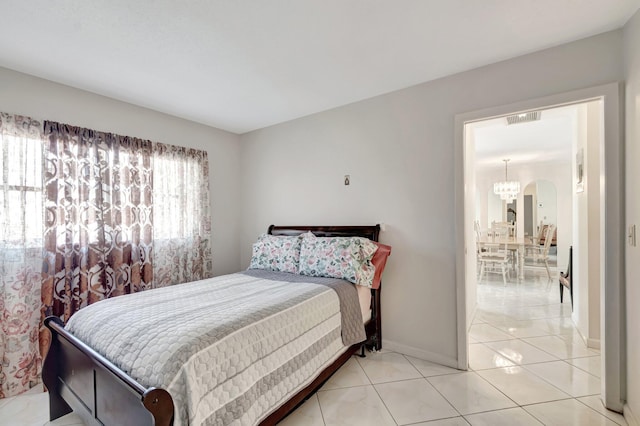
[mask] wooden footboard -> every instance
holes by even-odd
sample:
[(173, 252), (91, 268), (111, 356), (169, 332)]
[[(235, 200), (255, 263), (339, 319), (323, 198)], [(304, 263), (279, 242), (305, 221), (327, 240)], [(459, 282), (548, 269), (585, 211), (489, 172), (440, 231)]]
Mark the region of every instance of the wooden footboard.
[[(173, 423), (174, 405), (170, 395), (165, 389), (153, 388), (146, 389), (123, 372), (114, 365), (64, 329), (61, 321), (56, 317), (45, 318), (45, 324), (52, 333), (51, 346), (46, 358), (43, 369), (43, 380), (49, 392), (50, 410), (50, 420), (54, 420), (73, 411), (89, 425), (148, 426), (168, 426)], [(261, 422), (261, 426), (274, 425), (307, 399), (361, 347), (355, 344), (320, 373), (317, 378)], [(369, 340), (375, 348), (375, 337), (368, 334)], [(369, 324), (374, 324), (373, 318)]]
[(45, 318), (45, 324), (52, 334), (51, 345), (43, 367), (43, 381), (49, 391), (50, 409), (50, 421), (73, 411), (82, 417), (88, 425), (121, 425), (142, 426), (146, 425), (169, 426), (173, 423), (174, 406), (170, 394), (164, 389), (152, 388), (146, 389), (102, 356), (64, 329), (62, 321), (55, 317)]

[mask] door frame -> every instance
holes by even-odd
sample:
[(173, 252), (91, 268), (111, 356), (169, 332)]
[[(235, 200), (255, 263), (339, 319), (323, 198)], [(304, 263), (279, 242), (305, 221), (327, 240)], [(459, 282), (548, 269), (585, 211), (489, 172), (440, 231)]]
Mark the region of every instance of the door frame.
[(469, 348), (467, 300), (466, 293), (466, 255), (475, 255), (475, 248), (466, 246), (465, 233), (472, 224), (465, 223), (466, 157), (465, 124), (531, 110), (544, 109), (601, 99), (603, 103), (603, 136), (601, 140), (600, 190), (601, 196), (601, 234), (603, 243), (601, 247), (601, 351), (603, 371), (601, 377), (601, 395), (606, 407), (622, 413), (626, 392), (626, 358), (624, 280), (624, 190), (623, 105), (624, 100), (623, 83), (617, 82), (602, 85), (455, 115), (454, 148), (455, 232), (456, 262), (457, 349), (458, 369), (468, 370)]

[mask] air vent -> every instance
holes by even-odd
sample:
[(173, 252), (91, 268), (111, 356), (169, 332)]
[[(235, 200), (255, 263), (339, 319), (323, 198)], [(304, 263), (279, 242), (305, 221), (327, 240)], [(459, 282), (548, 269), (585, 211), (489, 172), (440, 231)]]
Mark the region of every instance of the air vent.
[(509, 116), (505, 117), (507, 118), (508, 125), (517, 124), (527, 122), (536, 121), (540, 120), (541, 116), (541, 111), (531, 111), (533, 112), (528, 112)]

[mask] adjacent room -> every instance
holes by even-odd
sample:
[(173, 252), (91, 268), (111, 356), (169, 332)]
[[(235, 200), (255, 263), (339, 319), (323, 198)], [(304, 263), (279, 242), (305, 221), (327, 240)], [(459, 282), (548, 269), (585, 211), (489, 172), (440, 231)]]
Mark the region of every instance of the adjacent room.
[(336, 1), (82, 1), (6, 0), (0, 7), (0, 425), (9, 425), (471, 425), (640, 425), (640, 285), (636, 227), (640, 222), (640, 148), (640, 0)]

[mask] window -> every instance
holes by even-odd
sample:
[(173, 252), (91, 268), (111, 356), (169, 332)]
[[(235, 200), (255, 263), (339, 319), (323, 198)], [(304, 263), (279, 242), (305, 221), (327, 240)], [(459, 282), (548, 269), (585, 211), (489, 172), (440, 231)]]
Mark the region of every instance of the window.
[(201, 193), (203, 184), (202, 167), (195, 159), (186, 156), (178, 157), (155, 153), (153, 160), (153, 205), (154, 239), (161, 239), (165, 240), (174, 239), (182, 240), (191, 238), (195, 235), (199, 235), (202, 222), (201, 207)]
[(0, 134), (0, 152), (2, 156), (0, 163), (0, 204), (3, 216), (0, 240), (10, 244), (31, 247), (42, 247), (42, 224), (43, 220), (42, 207), (42, 141), (5, 134)]

